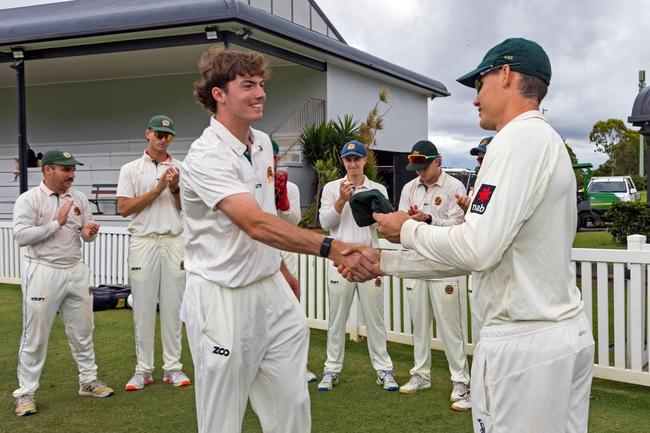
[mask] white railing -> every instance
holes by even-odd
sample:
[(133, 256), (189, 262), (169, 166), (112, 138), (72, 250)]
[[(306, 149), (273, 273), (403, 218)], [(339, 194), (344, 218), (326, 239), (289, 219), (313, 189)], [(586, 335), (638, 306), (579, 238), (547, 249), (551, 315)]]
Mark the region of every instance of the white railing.
[[(650, 386), (650, 372), (648, 368), (648, 337), (650, 333), (650, 322), (647, 316), (649, 310), (650, 250), (645, 243), (645, 237), (630, 237), (627, 250), (573, 249), (572, 257), (578, 273), (578, 284), (582, 292), (588, 317), (593, 326), (596, 349), (594, 375), (601, 378)], [(82, 255), (92, 272), (92, 284), (128, 284), (128, 247), (130, 235), (124, 227), (102, 227), (96, 241), (83, 246)], [(311, 328), (327, 330), (328, 307), (326, 283), (327, 261), (319, 256), (299, 255), (299, 271), (302, 289), (301, 301)], [(412, 345), (412, 331), (406, 295), (401, 278), (383, 277), (385, 322), (389, 341)], [(13, 239), (11, 223), (0, 221), (0, 282), (19, 283), (22, 268), (20, 252)], [(478, 333), (469, 313), (469, 299), (467, 295), (471, 282), (469, 278), (457, 277), (462, 300), (461, 305), (462, 313), (467, 319), (463, 321), (468, 353), (472, 352)], [(346, 330), (354, 340), (367, 335), (358, 303), (355, 297)], [(432, 330), (432, 348), (443, 349), (436, 330)], [(392, 245), (385, 241), (381, 247)]]

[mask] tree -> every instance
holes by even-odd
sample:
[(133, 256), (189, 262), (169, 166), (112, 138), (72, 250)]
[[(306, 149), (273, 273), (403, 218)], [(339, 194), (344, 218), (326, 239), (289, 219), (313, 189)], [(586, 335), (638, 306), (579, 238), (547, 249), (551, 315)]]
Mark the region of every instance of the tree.
[[(639, 133), (626, 127), (623, 121), (619, 119), (609, 119), (605, 121), (597, 121), (594, 125), (589, 135), (590, 142), (594, 144), (597, 152), (602, 152), (607, 154), (609, 158), (608, 163), (599, 170), (600, 173), (610, 175), (629, 175), (634, 173), (638, 168), (638, 160), (639, 156), (638, 151)], [(606, 170), (610, 171), (607, 173), (601, 173)]]
[[(572, 164), (578, 163), (577, 157), (571, 147), (567, 142), (566, 138), (561, 138), (564, 142), (565, 146), (570, 158)], [(582, 170), (574, 170), (578, 191), (582, 188), (584, 177)]]

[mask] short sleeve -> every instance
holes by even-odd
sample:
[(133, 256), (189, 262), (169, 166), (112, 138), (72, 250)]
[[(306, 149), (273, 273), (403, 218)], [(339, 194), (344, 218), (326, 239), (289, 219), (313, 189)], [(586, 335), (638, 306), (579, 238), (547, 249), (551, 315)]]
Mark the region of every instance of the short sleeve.
[[(219, 157), (213, 153), (204, 153), (200, 158), (192, 157), (186, 158), (183, 167), (182, 177), (191, 191), (195, 193), (201, 201), (205, 203), (210, 209), (215, 209), (221, 200), (231, 195), (242, 193), (251, 193), (241, 179), (238, 168), (238, 163), (234, 156), (230, 158)], [(227, 150), (224, 152), (231, 152)]]
[(132, 169), (132, 164), (129, 163), (122, 166), (120, 172), (116, 194), (117, 197), (124, 197), (131, 198), (135, 197), (135, 186), (133, 182)]

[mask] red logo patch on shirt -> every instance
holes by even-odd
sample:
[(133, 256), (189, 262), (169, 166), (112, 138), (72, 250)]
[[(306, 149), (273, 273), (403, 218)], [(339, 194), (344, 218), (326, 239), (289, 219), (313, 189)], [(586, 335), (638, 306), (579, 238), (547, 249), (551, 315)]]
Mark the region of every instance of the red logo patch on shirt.
[(81, 215), (81, 212), (79, 208), (78, 207), (74, 207), (74, 214), (77, 216)]
[(472, 203), (470, 212), (479, 214), (483, 214), (487, 208), (488, 203), (491, 199), (496, 188), (494, 185), (482, 184), (475, 197)]

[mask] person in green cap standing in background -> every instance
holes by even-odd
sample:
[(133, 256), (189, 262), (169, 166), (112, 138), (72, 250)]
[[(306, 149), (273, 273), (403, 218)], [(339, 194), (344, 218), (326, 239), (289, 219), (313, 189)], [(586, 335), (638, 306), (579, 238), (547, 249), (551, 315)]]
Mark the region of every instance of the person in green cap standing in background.
[[(377, 375), (376, 383), (387, 391), (395, 391), (399, 389), (393, 373), (393, 363), (387, 350), (383, 297), (383, 282), (381, 278), (361, 283), (349, 282), (338, 273), (336, 267), (329, 265), (327, 272), (327, 287), (329, 299), (329, 311), (327, 341), (327, 354), (322, 379), (318, 386), (319, 391), (331, 391), (338, 382), (344, 361), (346, 325), (355, 293), (358, 297), (368, 335), (367, 342), (372, 365)], [(343, 145), (340, 154), (346, 173), (344, 177), (327, 183), (323, 189), (319, 214), (321, 226), (324, 230), (328, 230), (334, 239), (377, 247), (379, 243), (375, 224), (360, 228), (355, 221), (350, 204), (352, 196), (363, 191), (378, 190), (386, 199), (388, 195), (384, 185), (370, 180), (363, 172), (367, 161), (367, 152), (364, 144), (356, 140), (351, 140)]]
[(180, 317), (180, 308), (185, 287), (184, 248), (181, 236), (182, 230), (180, 191), (179, 180), (181, 163), (168, 153), (168, 148), (176, 134), (172, 119), (162, 114), (152, 117), (144, 134), (147, 141), (147, 147), (142, 157), (128, 163), (121, 168), (116, 195), (119, 214), (124, 217), (132, 216), (128, 228), (131, 235), (129, 254), (129, 277), (133, 299), (133, 311), (137, 362), (134, 375), (125, 386), (126, 391), (140, 390), (153, 382), (155, 322), (157, 306), (159, 305), (163, 354), (163, 381), (177, 387), (184, 387), (190, 384), (189, 378), (184, 374), (180, 360), (181, 354), (182, 323)]
[(56, 313), (60, 313), (71, 350), (79, 372), (79, 395), (103, 398), (113, 395), (113, 389), (98, 380), (92, 336), (94, 327), (93, 298), (89, 290), (90, 282), (90, 269), (81, 260), (81, 238), (86, 242), (94, 241), (100, 227), (92, 218), (86, 195), (71, 187), (75, 177), (76, 165), (83, 165), (68, 152), (57, 150), (50, 150), (42, 158), (43, 181), (37, 186), (24, 193), (16, 200), (13, 216), (15, 242), (25, 248), (24, 267), (21, 284), (23, 295), (23, 330), (20, 342), (17, 371), (19, 388), (12, 393), (15, 400), (14, 414), (18, 416), (30, 415), (37, 412), (34, 396), (46, 358), (49, 335)]
[[(469, 385), (470, 379), (462, 320), (460, 292), (456, 280), (434, 279), (406, 279), (405, 283), (409, 309), (413, 325), (414, 365), (410, 371), (411, 377), (407, 383), (400, 387), (400, 393), (411, 394), (430, 387), (432, 321), (434, 316), (439, 332), (438, 336), (443, 344), (451, 375), (452, 387), (450, 398), (452, 409), (461, 412), (470, 410), (471, 406)], [(420, 140), (413, 146), (408, 158), (407, 170), (417, 172), (417, 177), (403, 186), (398, 209), (408, 213), (412, 219), (432, 225), (445, 227), (460, 224), (464, 221), (464, 212), (456, 202), (456, 197), (465, 195), (465, 186), (458, 180), (441, 170), (442, 158), (436, 146), (428, 140)]]

